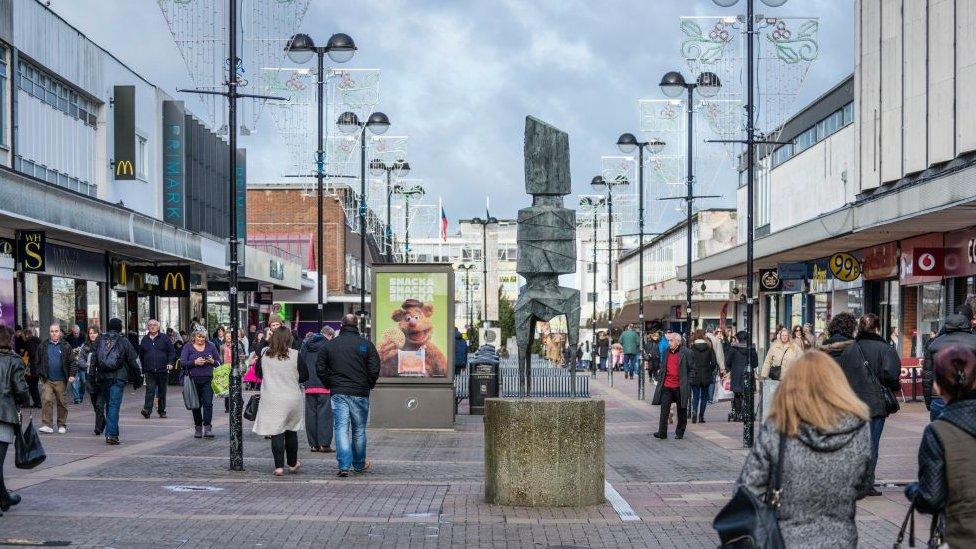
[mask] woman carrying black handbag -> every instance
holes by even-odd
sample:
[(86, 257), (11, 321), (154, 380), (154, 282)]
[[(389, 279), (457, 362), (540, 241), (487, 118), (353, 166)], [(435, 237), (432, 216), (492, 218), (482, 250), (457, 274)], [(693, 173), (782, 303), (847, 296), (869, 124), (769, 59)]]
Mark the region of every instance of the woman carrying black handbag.
[(5, 326), (0, 326), (0, 514), (21, 501), (20, 495), (10, 494), (6, 489), (3, 476), (3, 467), (8, 448), (14, 441), (20, 427), (18, 406), (28, 407), (29, 403), (29, 394), (25, 376), (23, 360), (13, 351), (13, 333)]
[[(763, 424), (738, 480), (734, 498), (719, 514), (714, 523), (723, 545), (732, 547), (752, 539), (755, 547), (857, 548), (858, 535), (855, 523), (856, 501), (865, 495), (871, 486), (870, 465), (870, 436), (865, 405), (855, 397), (837, 364), (827, 355), (818, 351), (811, 351), (801, 356), (783, 376), (772, 400), (768, 418)], [(742, 504), (749, 497), (754, 501), (764, 500), (764, 506)], [(775, 508), (776, 524), (771, 526), (769, 505)], [(768, 535), (778, 528), (781, 544)]]

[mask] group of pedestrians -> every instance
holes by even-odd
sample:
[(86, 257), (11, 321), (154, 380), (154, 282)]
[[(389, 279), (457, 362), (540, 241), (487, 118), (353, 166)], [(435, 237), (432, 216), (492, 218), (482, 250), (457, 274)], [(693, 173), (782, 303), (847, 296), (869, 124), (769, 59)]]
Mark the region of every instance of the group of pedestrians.
[(294, 338), (287, 326), (279, 325), (272, 330), (256, 364), (258, 377), (262, 379), (259, 404), (252, 431), (257, 434), (270, 437), (274, 462), (274, 476), (284, 475), (286, 466), (290, 473), (297, 473), (301, 465), (298, 459), (298, 433), (304, 425), (310, 448), (313, 452), (331, 452), (330, 443), (334, 438), (339, 477), (347, 477), (352, 473), (362, 474), (373, 467), (366, 453), (366, 426), (369, 410), (369, 396), (378, 381), (380, 365), (378, 352), (372, 342), (360, 334), (358, 316), (344, 315), (338, 335), (329, 326), (307, 339), (300, 350), (294, 349)]
[[(860, 498), (881, 495), (876, 486), (878, 449), (886, 419), (900, 408), (894, 394), (900, 390), (900, 360), (890, 341), (882, 336), (878, 316), (869, 313), (857, 318), (845, 311), (831, 318), (824, 341), (818, 346), (801, 331), (780, 331), (759, 375), (764, 384), (774, 382), (768, 396), (765, 418), (737, 482), (761, 498), (772, 490), (777, 470), (782, 475), (774, 503), (785, 546), (857, 547), (856, 503)], [(918, 458), (918, 480), (905, 487), (905, 494), (916, 510), (933, 515), (932, 536), (951, 547), (976, 546), (976, 471), (970, 462), (976, 453), (976, 342), (970, 308), (948, 318), (943, 331), (930, 341), (924, 365), (925, 395), (932, 421), (924, 431)], [(738, 362), (744, 346), (734, 345), (730, 362)], [(810, 342), (806, 348), (798, 336)]]

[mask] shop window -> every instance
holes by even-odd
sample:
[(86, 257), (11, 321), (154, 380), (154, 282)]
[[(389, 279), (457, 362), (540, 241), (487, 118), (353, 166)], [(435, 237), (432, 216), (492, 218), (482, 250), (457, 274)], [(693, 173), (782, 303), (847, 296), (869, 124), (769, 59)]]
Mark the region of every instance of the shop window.
[(74, 323), (75, 315), (75, 283), (74, 279), (59, 277), (52, 277), (51, 281), (52, 295), (52, 321), (60, 322), (65, 328)]
[(88, 281), (86, 285), (87, 301), (86, 305), (87, 309), (87, 326), (97, 326), (101, 332), (101, 295), (99, 282)]

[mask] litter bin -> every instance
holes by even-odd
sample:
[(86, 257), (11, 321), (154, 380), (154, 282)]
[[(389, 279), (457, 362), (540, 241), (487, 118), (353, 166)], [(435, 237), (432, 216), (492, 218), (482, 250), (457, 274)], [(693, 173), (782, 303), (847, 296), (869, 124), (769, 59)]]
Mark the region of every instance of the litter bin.
[(480, 360), (476, 356), (469, 366), (469, 415), (484, 415), (485, 405), (485, 399), (500, 397), (500, 371), (497, 359)]

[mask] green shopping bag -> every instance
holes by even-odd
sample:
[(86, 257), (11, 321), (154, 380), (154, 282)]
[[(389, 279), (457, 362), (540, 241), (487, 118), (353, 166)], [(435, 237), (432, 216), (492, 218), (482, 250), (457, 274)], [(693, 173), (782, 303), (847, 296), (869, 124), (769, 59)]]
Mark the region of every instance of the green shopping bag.
[(225, 363), (214, 368), (213, 372), (212, 385), (213, 392), (216, 397), (225, 397), (229, 395), (230, 376), (231, 374), (232, 368), (230, 363)]

